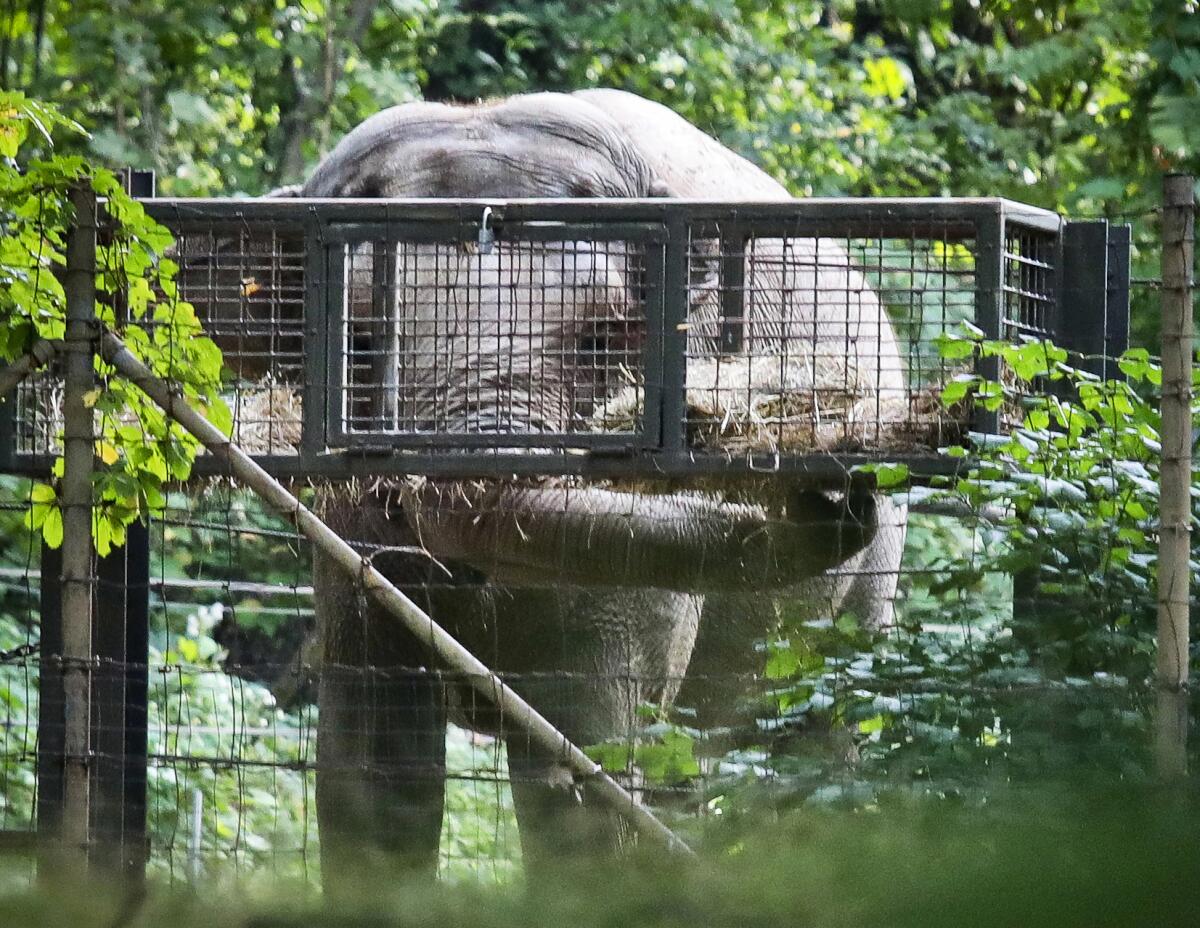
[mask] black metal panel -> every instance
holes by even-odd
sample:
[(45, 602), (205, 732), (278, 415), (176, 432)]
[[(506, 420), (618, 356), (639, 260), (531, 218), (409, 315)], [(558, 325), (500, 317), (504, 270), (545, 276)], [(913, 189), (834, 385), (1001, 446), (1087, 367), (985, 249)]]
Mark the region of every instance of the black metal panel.
[(97, 595), (95, 599), (94, 652), (97, 662), (92, 703), (94, 751), (92, 825), (101, 854), (92, 854), (92, 866), (139, 880), (144, 874), (146, 832), (148, 651), (149, 599), (149, 530), (139, 521), (128, 529), (126, 544), (97, 561)]
[[(149, 532), (145, 526), (137, 522), (130, 528), (125, 546), (98, 560), (93, 647), (96, 662), (92, 676), (92, 828), (97, 844), (88, 857), (93, 866), (140, 880), (144, 871), (145, 843), (149, 604)], [(64, 700), (62, 667), (61, 550), (41, 546), (40, 635), (42, 655), (39, 691), (37, 782), (38, 833), (51, 838), (42, 848), (42, 872), (51, 873), (64, 800)]]
[(125, 168), (120, 171), (120, 177), (123, 187), (127, 193), (136, 198), (154, 198), (156, 194), (156, 172), (152, 170)]
[(1063, 233), (1062, 288), (1060, 294), (1058, 340), (1060, 346), (1072, 352), (1081, 368), (1103, 377), (1106, 334), (1108, 223), (1104, 220), (1068, 223)]
[[(65, 796), (64, 762), (65, 750), (64, 701), (64, 685), (61, 660), (63, 641), (61, 590), (62, 561), (60, 549), (53, 549), (43, 543), (41, 547), (40, 568), (40, 643), (41, 649), (37, 754), (37, 829), (42, 836), (58, 836), (61, 829)], [(39, 876), (53, 876), (55, 848), (52, 841), (40, 846)]]

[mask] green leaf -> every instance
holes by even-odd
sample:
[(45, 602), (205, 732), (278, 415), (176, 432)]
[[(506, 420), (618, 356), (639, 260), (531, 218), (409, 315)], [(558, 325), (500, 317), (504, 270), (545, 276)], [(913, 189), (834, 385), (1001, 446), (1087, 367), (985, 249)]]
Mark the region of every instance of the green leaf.
[(63, 523), (61, 509), (53, 508), (48, 511), (42, 524), (43, 537), (47, 545), (52, 549), (56, 549), (61, 546), (63, 539)]

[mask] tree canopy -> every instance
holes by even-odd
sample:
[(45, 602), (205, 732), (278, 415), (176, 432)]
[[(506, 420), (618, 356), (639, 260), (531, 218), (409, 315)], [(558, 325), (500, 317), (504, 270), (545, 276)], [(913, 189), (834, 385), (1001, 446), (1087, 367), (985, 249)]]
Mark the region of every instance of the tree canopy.
[(298, 177), (351, 126), (385, 106), (417, 98), (464, 100), (530, 90), (612, 86), (636, 91), (667, 104), (762, 164), (798, 194), (1003, 195), (1076, 213), (1130, 214), (1156, 201), (1159, 170), (1200, 167), (1200, 21), (1195, 0), (654, 0), (331, 0), (166, 4), (153, 0), (8, 0), (0, 46), (0, 83), (56, 103), (91, 132), (86, 152), (103, 163), (156, 168), (165, 194), (256, 194)]

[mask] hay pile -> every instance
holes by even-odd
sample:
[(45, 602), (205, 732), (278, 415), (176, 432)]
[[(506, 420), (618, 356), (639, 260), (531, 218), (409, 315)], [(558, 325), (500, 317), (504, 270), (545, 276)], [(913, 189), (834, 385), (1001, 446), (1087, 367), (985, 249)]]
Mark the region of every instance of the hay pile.
[[(774, 454), (879, 450), (897, 453), (933, 449), (960, 440), (963, 409), (946, 409), (939, 403), (937, 386), (921, 391), (880, 391), (873, 380), (843, 358), (789, 358), (764, 356), (691, 359), (687, 371), (686, 413), (687, 441), (692, 448), (734, 455), (754, 453)], [(249, 454), (298, 454), (303, 420), (300, 390), (280, 384), (264, 381), (243, 386), (232, 404), (235, 420), (234, 438)], [(631, 383), (601, 405), (584, 427), (599, 432), (629, 432), (635, 428), (642, 414), (643, 389)]]
[(240, 387), (235, 397), (229, 401), (234, 418), (233, 439), (248, 453), (254, 455), (298, 455), (301, 441), (303, 412), (301, 392), (295, 387), (274, 382), (268, 379)]
[[(730, 454), (832, 452), (870, 449), (905, 450), (936, 447), (945, 440), (948, 412), (939, 406), (935, 390), (912, 394), (904, 390), (879, 391), (875, 379), (857, 367), (853, 358), (831, 357), (790, 358), (778, 356), (695, 358), (688, 362), (686, 400), (687, 441), (691, 447)], [(595, 424), (600, 431), (629, 430), (641, 413), (641, 390), (629, 386), (608, 401), (596, 415)]]

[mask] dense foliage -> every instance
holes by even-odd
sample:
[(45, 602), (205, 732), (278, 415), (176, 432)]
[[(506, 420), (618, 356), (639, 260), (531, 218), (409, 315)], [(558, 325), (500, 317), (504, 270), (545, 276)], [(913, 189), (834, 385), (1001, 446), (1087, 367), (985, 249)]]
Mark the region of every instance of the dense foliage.
[(169, 194), (257, 192), (294, 179), (345, 130), (381, 107), (417, 97), (464, 100), (535, 89), (617, 86), (657, 98), (756, 158), (800, 193), (909, 193), (1002, 194), (1073, 210), (1145, 208), (1154, 202), (1160, 167), (1197, 168), (1200, 147), (1195, 109), (1200, 103), (1200, 22), (1192, 0), (1075, 0), (1051, 5), (1023, 0), (769, 0), (607, 0), (600, 2), (505, 0), (319, 0), (177, 6), (146, 0), (33, 0), (11, 17), (0, 53), (0, 83), (55, 102), (94, 133), (86, 148), (108, 163), (156, 167)]
[[(30, 157), (29, 148), (51, 148), (54, 133), (81, 133), (81, 128), (56, 108), (8, 91), (0, 95), (0, 359), (11, 362), (29, 350), (36, 339), (58, 340), (64, 337), (66, 309), (62, 277), (66, 267), (66, 230), (75, 217), (69, 194), (75, 185), (87, 185), (105, 201), (104, 233), (96, 246), (97, 317), (99, 324), (122, 335), (133, 353), (159, 375), (171, 377), (185, 396), (226, 429), (232, 422), (221, 396), (221, 353), (204, 334), (192, 306), (177, 299), (173, 278), (178, 266), (164, 255), (172, 239), (164, 228), (147, 217), (141, 205), (126, 195), (115, 174), (91, 165), (81, 156), (53, 152), (42, 158)], [(122, 543), (128, 523), (163, 508), (165, 482), (187, 478), (199, 443), (168, 419), (140, 390), (122, 379), (108, 377), (108, 366), (97, 360), (98, 384), (84, 399), (97, 413), (96, 453), (103, 466), (97, 471), (93, 534), (100, 554)], [(46, 483), (34, 486), (29, 520), (55, 548), (62, 540), (63, 522), (54, 485)], [(44, 398), (44, 415), (56, 400)], [(54, 473), (61, 477), (61, 458)]]

